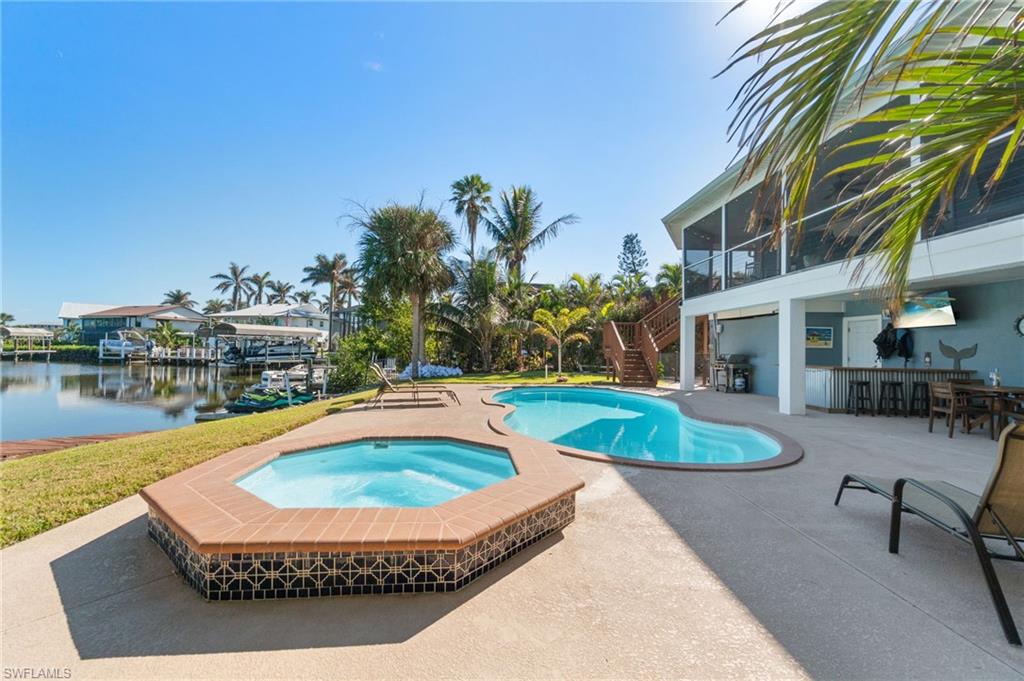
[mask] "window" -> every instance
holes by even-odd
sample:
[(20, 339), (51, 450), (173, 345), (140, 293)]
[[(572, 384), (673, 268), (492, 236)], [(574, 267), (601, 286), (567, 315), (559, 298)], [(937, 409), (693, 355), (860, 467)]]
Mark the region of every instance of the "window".
[(755, 187), (745, 192), (726, 204), (726, 250), (746, 243), (757, 237), (772, 232), (773, 226), (772, 219), (778, 206), (770, 203), (766, 200), (762, 202), (762, 213), (758, 224), (754, 230), (749, 229), (749, 224), (759, 189)]
[(776, 276), (781, 273), (780, 253), (777, 247), (772, 246), (770, 236), (765, 235), (743, 246), (731, 250), (726, 253), (726, 269), (727, 287), (730, 288)]
[(690, 298), (721, 290), (723, 257), (720, 255), (684, 269), (684, 296)]
[(683, 230), (684, 256), (685, 265), (698, 263), (709, 258), (721, 249), (721, 209), (716, 209), (696, 222), (688, 226)]

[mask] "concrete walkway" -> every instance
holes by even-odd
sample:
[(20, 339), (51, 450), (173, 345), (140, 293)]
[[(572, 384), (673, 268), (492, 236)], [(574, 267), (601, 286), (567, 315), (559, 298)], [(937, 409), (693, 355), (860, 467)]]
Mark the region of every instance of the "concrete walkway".
[[(145, 536), (144, 503), (136, 496), (0, 552), (2, 564), (2, 668), (69, 668), (72, 678), (742, 678), (1024, 678), (1024, 652), (1005, 644), (971, 551), (914, 518), (906, 520), (901, 556), (885, 552), (888, 509), (877, 497), (852, 491), (839, 509), (830, 503), (843, 471), (944, 478), (979, 491), (990, 468), (995, 446), (986, 437), (929, 435), (923, 420), (832, 416), (781, 417), (770, 399), (703, 392), (685, 397), (698, 412), (730, 419), (739, 414), (793, 436), (807, 452), (796, 466), (764, 472), (692, 473), (637, 468), (568, 459), (588, 486), (578, 495), (577, 521), (457, 593), (236, 603), (204, 603), (172, 573), (169, 561)], [(459, 386), (463, 407), (363, 411), (359, 408), (318, 421), (281, 439), (345, 428), (352, 419), (430, 419), (441, 432), (456, 422), (485, 429), (484, 387)], [(1024, 626), (1024, 568), (1014, 564), (997, 566), (1013, 610)]]

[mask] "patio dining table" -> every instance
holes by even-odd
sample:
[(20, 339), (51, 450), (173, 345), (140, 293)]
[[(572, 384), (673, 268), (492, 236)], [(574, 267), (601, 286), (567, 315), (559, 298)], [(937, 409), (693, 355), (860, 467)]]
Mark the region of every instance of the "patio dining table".
[[(1024, 386), (1000, 386), (965, 384), (955, 385), (956, 392), (991, 399), (993, 408), (994, 416), (998, 419), (996, 423), (997, 430), (1004, 428), (1008, 419), (1008, 414), (1021, 413), (1024, 408)], [(982, 414), (971, 420), (970, 425), (971, 429), (987, 422), (990, 417), (988, 414)]]

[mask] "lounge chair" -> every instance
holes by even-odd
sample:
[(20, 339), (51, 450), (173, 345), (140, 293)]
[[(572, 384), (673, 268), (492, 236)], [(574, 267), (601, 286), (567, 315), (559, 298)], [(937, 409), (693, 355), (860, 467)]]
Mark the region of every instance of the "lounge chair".
[(845, 489), (861, 489), (881, 496), (891, 501), (889, 552), (898, 554), (902, 513), (912, 513), (961, 540), (972, 545), (976, 553), (995, 608), (1007, 640), (1014, 645), (1021, 645), (1021, 641), (992, 564), (992, 558), (1024, 562), (1024, 424), (1014, 424), (1004, 429), (1000, 436), (995, 467), (981, 496), (942, 481), (919, 481), (911, 478), (887, 479), (850, 474), (844, 475), (835, 500), (837, 506)]
[(387, 377), (382, 367), (375, 363), (371, 363), (370, 367), (380, 382), (377, 393), (369, 405), (371, 407), (379, 403), (383, 409), (383, 396), (388, 393), (397, 394), (411, 394), (418, 406), (421, 394), (444, 395), (457, 404), (461, 404), (457, 394), (449, 386), (437, 385), (419, 384), (411, 381), (409, 385), (394, 385)]

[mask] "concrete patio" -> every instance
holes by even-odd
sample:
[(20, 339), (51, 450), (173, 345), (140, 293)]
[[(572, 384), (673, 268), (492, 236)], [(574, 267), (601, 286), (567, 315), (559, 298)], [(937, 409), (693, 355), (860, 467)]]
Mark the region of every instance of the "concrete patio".
[[(915, 518), (905, 520), (901, 555), (886, 553), (888, 507), (878, 497), (851, 491), (838, 509), (831, 504), (841, 475), (849, 471), (945, 479), (980, 492), (996, 451), (987, 435), (928, 434), (925, 420), (833, 415), (781, 416), (773, 399), (702, 391), (683, 396), (699, 414), (758, 422), (795, 438), (805, 449), (805, 458), (793, 466), (769, 471), (720, 473), (667, 471), (566, 459), (587, 485), (578, 495), (576, 522), (538, 543), (461, 591), (451, 594), (345, 597), (296, 601), (205, 603), (172, 572), (170, 562), (146, 536), (145, 504), (136, 496), (0, 552), (2, 563), (2, 668), (68, 668), (72, 678), (636, 678), (937, 678), (1007, 679), (1024, 677), (1024, 652), (1005, 643), (971, 550)], [(280, 439), (307, 437), (368, 422), (433, 421), (439, 428), (486, 428), (485, 386), (459, 386), (463, 407), (350, 411), (322, 419)], [(1024, 568), (1017, 563), (996, 566), (1019, 626), (1024, 624)]]

